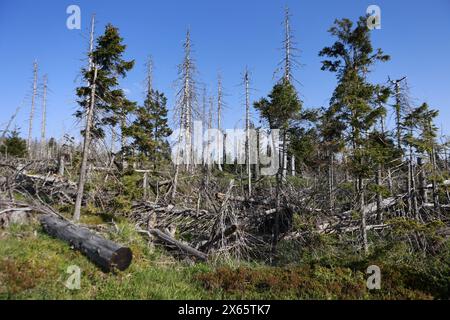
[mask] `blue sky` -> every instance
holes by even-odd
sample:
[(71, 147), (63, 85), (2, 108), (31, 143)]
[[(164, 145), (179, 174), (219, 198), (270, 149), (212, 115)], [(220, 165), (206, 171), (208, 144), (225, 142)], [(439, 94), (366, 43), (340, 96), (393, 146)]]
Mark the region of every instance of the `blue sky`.
[[(280, 49), (283, 33), (282, 23), (284, 6), (289, 5), (292, 15), (291, 22), (300, 55), (298, 59), (302, 65), (293, 75), (300, 82), (297, 86), (306, 107), (326, 106), (336, 83), (334, 75), (320, 70), (319, 50), (335, 41), (326, 33), (335, 18), (347, 17), (354, 20), (364, 14), (370, 4), (379, 5), (382, 15), (382, 30), (373, 30), (373, 43), (392, 57), (392, 61), (377, 66), (370, 78), (375, 82), (385, 82), (388, 76), (394, 79), (407, 75), (412, 94), (417, 103), (424, 101), (441, 111), (437, 126), (442, 126), (445, 133), (449, 134), (450, 108), (450, 1), (364, 0), (267, 1), (253, 0), (137, 1), (99, 0), (93, 1), (33, 0), (0, 0), (0, 125), (4, 126), (19, 104), (24, 103), (15, 123), (25, 136), (28, 129), (27, 121), (31, 100), (32, 64), (35, 58), (39, 64), (39, 79), (45, 72), (49, 79), (48, 116), (48, 136), (60, 137), (64, 131), (77, 136), (80, 128), (72, 115), (76, 109), (75, 87), (80, 83), (80, 69), (85, 63), (89, 22), (92, 12), (97, 16), (97, 36), (102, 32), (105, 24), (109, 22), (118, 27), (128, 46), (125, 57), (136, 60), (136, 66), (120, 84), (127, 90), (130, 99), (142, 101), (143, 95), (144, 64), (147, 56), (152, 55), (155, 66), (155, 86), (168, 96), (169, 108), (173, 107), (175, 92), (174, 81), (177, 77), (177, 67), (183, 56), (182, 45), (187, 28), (190, 27), (200, 83), (206, 84), (209, 94), (216, 95), (217, 72), (222, 74), (227, 107), (224, 114), (224, 126), (230, 128), (241, 126), (244, 113), (243, 101), (242, 72), (247, 65), (252, 74), (252, 101), (266, 95), (274, 84), (273, 74), (282, 56)], [(82, 17), (82, 30), (67, 30), (66, 25), (66, 8), (72, 4), (80, 5)], [(34, 135), (39, 136), (41, 103), (38, 99)]]

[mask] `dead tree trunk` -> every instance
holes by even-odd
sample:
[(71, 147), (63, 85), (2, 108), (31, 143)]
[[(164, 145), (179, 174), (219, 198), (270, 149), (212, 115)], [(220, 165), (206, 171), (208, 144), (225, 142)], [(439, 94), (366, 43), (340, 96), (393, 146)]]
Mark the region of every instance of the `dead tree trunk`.
[(31, 107), (29, 119), (29, 128), (27, 144), (28, 150), (28, 156), (31, 160), (32, 156), (32, 152), (31, 148), (32, 140), (32, 132), (35, 108), (35, 102), (37, 91), (37, 78), (38, 66), (36, 61), (35, 61), (33, 66), (34, 72), (33, 70), (34, 75), (33, 84), (33, 90), (31, 103)]
[(64, 177), (65, 167), (65, 156), (62, 150), (61, 149), (59, 153), (58, 168), (58, 175), (62, 177), (63, 175)]
[(43, 90), (42, 105), (42, 109), (41, 130), (41, 156), (45, 159), (48, 157), (46, 141), (46, 115), (47, 85), (47, 75), (44, 75), (43, 82)]
[(330, 211), (331, 213), (334, 209), (334, 191), (333, 193), (334, 187), (334, 153), (332, 152), (330, 152), (329, 159), (329, 167), (328, 178), (329, 206)]
[(250, 143), (250, 110), (249, 87), (249, 74), (247, 69), (244, 76), (245, 88), (246, 113), (246, 164), (248, 183), (248, 195), (250, 198), (252, 190), (252, 186), (251, 184), (252, 182), (251, 161), (250, 152), (251, 154)]
[(95, 102), (96, 81), (97, 73), (97, 69), (98, 68), (94, 67), (94, 75), (92, 87), (91, 91), (90, 105), (88, 110), (86, 126), (83, 148), (82, 160), (80, 169), (76, 201), (75, 206), (74, 213), (73, 217), (74, 221), (79, 221), (80, 217), (81, 206), (86, 178), (87, 172), (87, 163), (88, 157), (91, 138), (91, 130), (93, 121)]
[(91, 92), (90, 103), (87, 112), (86, 126), (84, 134), (84, 138), (82, 158), (79, 175), (77, 194), (74, 211), (73, 220), (78, 222), (80, 218), (81, 207), (84, 189), (84, 187), (86, 180), (87, 162), (89, 153), (89, 149), (91, 140), (91, 131), (94, 119), (95, 98), (96, 94), (97, 66), (94, 66), (94, 63), (92, 55), (93, 49), (94, 36), (95, 16), (93, 16), (91, 23), (90, 45), (89, 60), (89, 69), (90, 71), (94, 70), (93, 80), (90, 82)]
[(132, 252), (128, 247), (124, 247), (110, 240), (105, 239), (95, 234), (86, 228), (78, 226), (53, 215), (43, 215), (40, 220), (45, 232), (59, 239), (67, 242), (76, 249), (80, 251), (101, 268), (104, 272), (109, 272), (117, 269), (122, 271), (128, 268), (132, 260)]
[[(222, 83), (221, 76), (219, 73), (218, 78), (218, 87), (217, 106), (217, 129), (220, 133), (221, 131), (221, 122), (222, 102)], [(219, 150), (218, 164), (218, 168), (221, 172), (222, 170), (222, 166), (221, 164), (222, 158)], [(221, 147), (220, 146), (220, 144), (218, 140), (217, 148)]]
[(383, 219), (383, 212), (381, 208), (381, 206), (383, 199), (381, 192), (382, 182), (382, 168), (381, 164), (378, 164), (377, 168), (376, 179), (376, 185), (380, 188), (377, 192), (376, 198), (377, 204), (377, 221), (380, 223), (382, 223)]
[(417, 162), (419, 169), (419, 182), (420, 188), (419, 186), (420, 192), (420, 196), (422, 201), (422, 205), (424, 203), (428, 203), (427, 185), (425, 171), (424, 173), (423, 161), (421, 157), (419, 157), (417, 158)]

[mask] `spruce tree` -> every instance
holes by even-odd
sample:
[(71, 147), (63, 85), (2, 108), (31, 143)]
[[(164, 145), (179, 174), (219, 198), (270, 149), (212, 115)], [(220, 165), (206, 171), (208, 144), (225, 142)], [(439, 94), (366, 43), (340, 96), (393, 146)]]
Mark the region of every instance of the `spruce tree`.
[[(91, 24), (90, 46), (89, 57), (89, 66), (82, 69), (82, 74), (87, 85), (77, 88), (76, 93), (79, 98), (78, 102), (81, 108), (75, 113), (75, 117), (82, 118), (86, 115), (86, 126), (82, 133), (84, 137), (83, 149), (78, 180), (77, 195), (73, 217), (74, 221), (79, 221), (86, 177), (88, 157), (92, 138), (104, 138), (104, 125), (114, 126), (120, 121), (122, 129), (126, 121), (126, 107), (132, 105), (126, 99), (123, 90), (119, 88), (118, 77), (125, 77), (126, 73), (133, 67), (135, 61), (126, 61), (121, 58), (123, 54), (126, 46), (122, 44), (123, 39), (119, 35), (118, 29), (110, 24), (106, 26), (104, 34), (97, 39), (95, 49), (94, 46), (94, 34), (95, 16), (93, 16)], [(124, 141), (124, 136), (122, 131), (122, 141)], [(124, 157), (122, 157), (122, 163), (124, 163)]]
[[(97, 71), (96, 84), (97, 88), (96, 95), (94, 124), (92, 134), (94, 138), (103, 138), (105, 135), (104, 126), (115, 126), (119, 124), (123, 114), (129, 112), (129, 104), (122, 89), (118, 87), (119, 85), (119, 78), (124, 78), (127, 72), (133, 68), (134, 64), (134, 60), (127, 61), (122, 58), (127, 46), (122, 43), (123, 39), (120, 35), (118, 29), (109, 23), (105, 28), (104, 34), (99, 37), (96, 41), (96, 45), (91, 55), (92, 64), (97, 66)], [(82, 86), (77, 88), (76, 93), (79, 98), (78, 102), (81, 107), (75, 114), (77, 118), (82, 118), (90, 102), (91, 86)], [(93, 77), (94, 70), (91, 68), (83, 68), (82, 71), (83, 78), (89, 83)]]
[(370, 32), (366, 24), (366, 17), (360, 17), (355, 26), (349, 19), (336, 20), (329, 32), (338, 39), (333, 45), (322, 50), (319, 55), (329, 59), (322, 61), (322, 70), (327, 70), (336, 73), (338, 84), (331, 99), (330, 112), (335, 114), (336, 118), (343, 122), (346, 128), (345, 133), (346, 140), (350, 145), (352, 152), (351, 164), (355, 175), (355, 190), (358, 200), (354, 207), (361, 213), (361, 227), (364, 251), (368, 251), (366, 227), (366, 220), (364, 208), (364, 180), (370, 172), (366, 166), (368, 154), (367, 141), (367, 134), (383, 113), (383, 108), (379, 107), (380, 96), (385, 99), (386, 95), (379, 94), (387, 91), (380, 86), (371, 84), (367, 81), (367, 75), (373, 65), (377, 62), (383, 62), (389, 60), (389, 56), (385, 55), (381, 49), (374, 50), (371, 43)]
[(25, 158), (27, 155), (27, 143), (24, 139), (20, 138), (20, 134), (18, 129), (13, 129), (3, 141), (0, 141), (1, 145), (0, 146), (0, 153), (9, 157)]
[(153, 163), (154, 167), (163, 159), (169, 157), (169, 148), (167, 138), (172, 132), (168, 125), (167, 112), (167, 100), (164, 94), (156, 90), (151, 89), (147, 93), (144, 105), (137, 108), (135, 112), (136, 117), (133, 123), (127, 129), (127, 135), (133, 138), (132, 147), (139, 151), (144, 158), (150, 159)]

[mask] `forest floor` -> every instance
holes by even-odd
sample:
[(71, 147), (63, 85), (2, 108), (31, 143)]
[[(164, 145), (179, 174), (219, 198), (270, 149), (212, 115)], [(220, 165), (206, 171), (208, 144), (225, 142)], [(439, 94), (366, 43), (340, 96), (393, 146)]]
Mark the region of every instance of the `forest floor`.
[[(302, 262), (286, 264), (282, 266), (268, 266), (263, 264), (230, 262), (224, 263), (196, 263), (177, 259), (161, 248), (151, 245), (134, 230), (133, 226), (124, 221), (118, 223), (118, 232), (110, 235), (111, 239), (129, 246), (133, 252), (133, 262), (126, 271), (115, 273), (104, 273), (79, 252), (71, 249), (69, 245), (45, 234), (37, 222), (22, 226), (13, 225), (8, 229), (0, 230), (0, 299), (449, 299), (450, 271), (449, 260), (434, 264), (429, 261), (422, 267), (418, 261), (413, 267), (407, 260), (395, 264), (392, 252), (388, 262), (385, 254), (369, 258), (343, 262), (339, 265), (325, 260), (302, 259)], [(382, 271), (381, 290), (368, 290), (366, 284), (367, 279), (366, 268), (371, 263), (378, 263)], [(70, 290), (64, 284), (70, 276), (66, 271), (71, 264), (81, 268), (81, 280), (80, 289)]]

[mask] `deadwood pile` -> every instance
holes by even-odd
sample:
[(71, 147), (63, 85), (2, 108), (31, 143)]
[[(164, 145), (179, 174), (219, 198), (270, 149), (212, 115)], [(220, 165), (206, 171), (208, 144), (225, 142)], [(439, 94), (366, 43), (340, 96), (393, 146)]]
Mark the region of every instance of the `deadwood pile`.
[[(174, 254), (183, 258), (203, 261), (229, 257), (246, 260), (253, 259), (268, 259), (270, 244), (273, 240), (273, 230), (274, 216), (278, 213), (281, 218), (279, 238), (300, 241), (312, 234), (343, 233), (360, 232), (360, 221), (351, 211), (331, 212), (319, 206), (312, 206), (316, 202), (314, 190), (306, 188), (299, 191), (288, 185), (284, 190), (282, 205), (277, 208), (274, 196), (268, 191), (259, 190), (258, 195), (250, 198), (241, 196), (241, 189), (233, 179), (225, 189), (212, 181), (207, 185), (203, 182), (188, 198), (174, 204), (170, 201), (171, 177), (163, 177), (159, 180), (147, 182), (157, 196), (155, 201), (142, 200), (133, 202), (129, 213), (114, 213), (123, 216), (136, 225), (136, 230), (153, 243), (163, 246)], [(80, 250), (104, 270), (109, 271), (115, 266), (122, 270), (128, 267), (131, 260), (131, 250), (108, 240), (105, 234), (109, 232), (118, 232), (113, 220), (110, 224), (90, 226), (73, 224), (54, 209), (54, 204), (73, 204), (76, 196), (76, 184), (68, 179), (57, 174), (57, 162), (46, 162), (29, 162), (20, 164), (0, 163), (0, 227), (5, 227), (12, 223), (25, 223), (37, 215), (46, 232), (69, 243), (76, 249)], [(381, 230), (389, 228), (388, 224), (380, 223), (377, 218), (380, 211), (393, 216), (401, 216), (406, 195), (402, 194), (397, 196), (384, 199), (381, 203), (371, 202), (364, 206), (368, 221), (366, 228), (370, 230)], [(301, 228), (293, 231), (293, 217), (300, 213), (309, 223), (307, 228)], [(115, 198), (114, 193), (101, 191), (100, 196), (87, 194), (86, 201), (94, 201), (98, 198)], [(109, 177), (114, 180), (113, 170), (98, 169)], [(15, 201), (14, 193), (22, 195), (23, 201)], [(441, 233), (446, 236), (450, 235), (449, 228), (444, 228)], [(101, 204), (107, 210), (106, 199)]]

